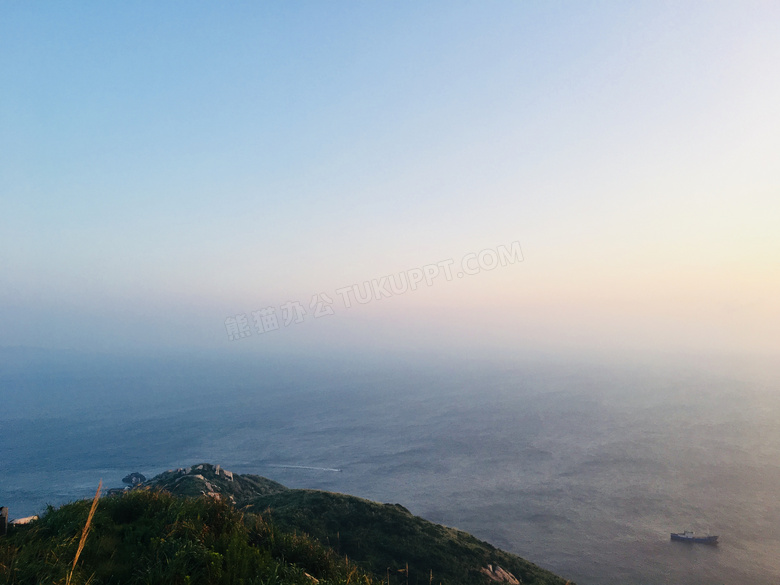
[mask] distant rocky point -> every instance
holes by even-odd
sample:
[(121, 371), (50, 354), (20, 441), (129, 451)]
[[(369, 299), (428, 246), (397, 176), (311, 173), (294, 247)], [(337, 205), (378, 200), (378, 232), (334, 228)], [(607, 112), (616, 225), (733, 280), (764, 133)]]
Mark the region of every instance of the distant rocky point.
[(284, 491), (289, 489), (278, 483), (260, 476), (247, 474), (243, 475), (235, 474), (217, 465), (202, 463), (188, 467), (169, 470), (141, 483), (137, 484), (137, 488), (161, 489), (180, 496), (198, 496), (203, 495), (220, 499), (225, 498), (236, 504), (243, 505), (255, 498)]
[(129, 484), (131, 486), (137, 485), (146, 481), (146, 477), (142, 474), (137, 472), (134, 472), (129, 474), (122, 479), (123, 483)]

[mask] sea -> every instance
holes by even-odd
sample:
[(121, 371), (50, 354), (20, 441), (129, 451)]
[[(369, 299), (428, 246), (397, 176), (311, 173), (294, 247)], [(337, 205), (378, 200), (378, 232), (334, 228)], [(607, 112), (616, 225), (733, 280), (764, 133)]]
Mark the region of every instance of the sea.
[[(218, 355), (186, 354), (124, 357), (22, 348), (0, 348), (0, 502), (16, 518), (44, 512), (47, 506), (93, 496), (100, 479), (105, 487), (120, 487), (125, 474), (138, 471), (149, 477), (168, 469), (210, 461), (234, 472), (263, 475), (290, 487), (330, 490), (404, 506), (418, 516), (464, 530), (582, 585), (616, 584), (775, 585), (780, 581), (780, 372), (769, 358), (664, 356), (625, 358), (536, 355), (460, 357), (410, 355), (361, 357)], [(670, 533), (687, 530), (720, 535), (717, 547), (671, 542)]]

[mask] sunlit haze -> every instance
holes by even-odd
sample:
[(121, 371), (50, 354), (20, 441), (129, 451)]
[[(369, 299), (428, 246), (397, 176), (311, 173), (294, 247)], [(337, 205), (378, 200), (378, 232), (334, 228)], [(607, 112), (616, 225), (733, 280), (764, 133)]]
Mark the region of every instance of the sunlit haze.
[[(85, 350), (188, 348), (236, 352), (309, 351), (317, 348), (506, 351), (544, 350), (778, 353), (780, 324), (780, 5), (771, 2), (725, 3), (256, 3), (77, 3), (5, 2), (0, 11), (0, 345)], [(340, 289), (451, 260), (452, 279), (441, 273), (398, 295), (373, 292), (370, 300), (347, 307)], [(462, 258), (518, 243), (523, 260), (463, 275)], [(261, 333), (252, 312), (274, 309), (279, 325)], [(232, 320), (246, 316), (246, 336), (231, 335)], [(333, 301), (315, 315), (320, 292)], [(290, 312), (297, 301), (305, 313)]]

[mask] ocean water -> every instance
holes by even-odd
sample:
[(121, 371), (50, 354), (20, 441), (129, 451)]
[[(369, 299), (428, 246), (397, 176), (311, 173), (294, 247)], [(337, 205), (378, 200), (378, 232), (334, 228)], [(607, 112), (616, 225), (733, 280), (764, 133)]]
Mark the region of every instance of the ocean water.
[[(750, 362), (708, 362), (684, 359), (618, 363), (550, 359), (372, 362), (217, 359), (120, 359), (6, 350), (0, 353), (0, 389), (4, 406), (0, 418), (0, 501), (17, 518), (93, 493), (100, 479), (110, 488), (133, 470), (150, 476), (166, 469), (208, 461), (240, 473), (257, 473), (290, 486), (340, 491), (384, 502), (400, 503), (426, 519), (463, 529), (581, 584), (777, 584), (780, 579), (780, 379), (768, 366)], [(718, 547), (671, 543), (668, 533), (686, 529), (721, 534)]]

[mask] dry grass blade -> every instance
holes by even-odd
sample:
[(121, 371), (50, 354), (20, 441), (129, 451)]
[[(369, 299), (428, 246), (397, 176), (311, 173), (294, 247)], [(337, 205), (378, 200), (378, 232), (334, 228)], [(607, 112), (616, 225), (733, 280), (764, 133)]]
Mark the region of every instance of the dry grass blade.
[(66, 585), (70, 585), (71, 581), (77, 562), (84, 547), (90, 528), (91, 524), (99, 499), (102, 486), (102, 478), (100, 481), (90, 509), (81, 537), (71, 570), (66, 580)]

